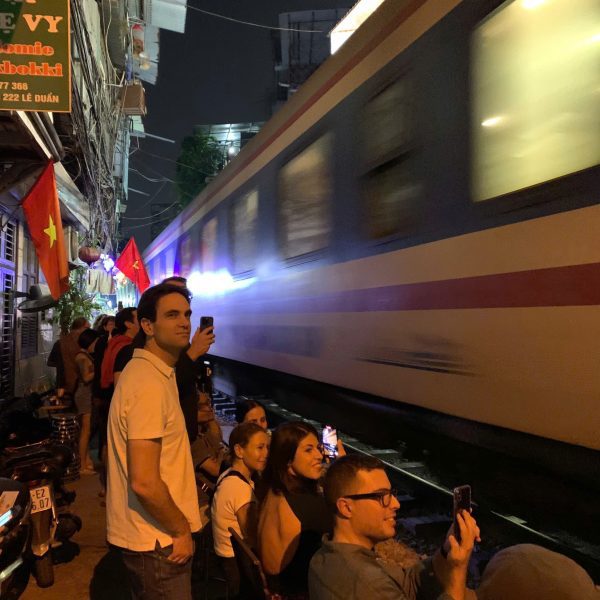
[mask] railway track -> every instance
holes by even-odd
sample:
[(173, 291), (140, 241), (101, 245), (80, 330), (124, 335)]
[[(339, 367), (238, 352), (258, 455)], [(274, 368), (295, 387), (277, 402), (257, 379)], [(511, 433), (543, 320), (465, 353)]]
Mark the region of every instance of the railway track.
[[(397, 539), (409, 546), (420, 555), (431, 555), (439, 545), (451, 523), (452, 490), (442, 483), (444, 477), (425, 460), (406, 459), (407, 450), (403, 442), (399, 441), (396, 448), (381, 448), (364, 442), (351, 434), (337, 430), (347, 451), (377, 457), (384, 463), (393, 486), (398, 489), (401, 507), (398, 513), (398, 530)], [(519, 543), (534, 543), (568, 556), (585, 568), (596, 583), (600, 583), (600, 545), (595, 545), (575, 534), (552, 527), (551, 513), (545, 506), (546, 517), (551, 522), (542, 527), (527, 515), (509, 514), (489, 501), (478, 503), (478, 485), (476, 479), (456, 481), (455, 485), (471, 483), (473, 490), (473, 508), (482, 532), (482, 541), (474, 552), (470, 566), (469, 583), (477, 587), (482, 572), (490, 558), (502, 548)], [(308, 422), (320, 431), (324, 424), (283, 407), (264, 396), (243, 396), (244, 400), (251, 398), (263, 403), (268, 414), (270, 426), (275, 426), (281, 422), (300, 419)], [(218, 391), (214, 396), (215, 411), (226, 422), (235, 422), (235, 399)], [(505, 479), (510, 486), (510, 473)]]

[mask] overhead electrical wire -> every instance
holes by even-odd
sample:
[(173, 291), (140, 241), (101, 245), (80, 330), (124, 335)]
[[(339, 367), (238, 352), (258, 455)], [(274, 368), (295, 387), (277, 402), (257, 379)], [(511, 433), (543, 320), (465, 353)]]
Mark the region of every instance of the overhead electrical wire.
[(124, 231), (128, 232), (131, 230), (139, 229), (163, 222), (172, 220), (172, 216), (168, 216), (168, 217), (154, 221), (148, 222), (148, 223), (132, 225), (133, 226), (124, 225), (123, 228)]
[(176, 205), (179, 204), (179, 201), (175, 201), (170, 205), (166, 208), (160, 212), (149, 216), (139, 217), (124, 217), (126, 216), (121, 217), (122, 219), (133, 220), (141, 220), (152, 219), (166, 212)]
[(326, 32), (322, 30), (315, 30), (290, 28), (271, 26), (237, 19), (196, 7), (187, 4), (186, 8), (211, 16), (244, 25), (270, 30), (287, 31), (301, 33), (317, 33), (326, 34)]
[(212, 177), (216, 173), (208, 173), (201, 170), (195, 167), (182, 163), (177, 160), (172, 159), (156, 154), (143, 150), (141, 147), (136, 150), (136, 152), (141, 152), (144, 154), (173, 163), (178, 165), (195, 171), (201, 174)]

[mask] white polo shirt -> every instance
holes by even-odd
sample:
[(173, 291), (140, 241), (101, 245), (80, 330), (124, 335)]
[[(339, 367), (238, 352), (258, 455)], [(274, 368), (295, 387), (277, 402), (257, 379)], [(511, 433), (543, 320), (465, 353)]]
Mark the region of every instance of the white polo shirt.
[(113, 545), (135, 551), (153, 551), (157, 540), (162, 547), (172, 544), (172, 538), (164, 529), (144, 508), (129, 484), (127, 461), (127, 440), (161, 438), (160, 475), (167, 487), (174, 502), (188, 520), (192, 532), (200, 530), (201, 526), (196, 486), (189, 441), (179, 400), (175, 374), (175, 370), (151, 352), (141, 349), (136, 349), (131, 360), (122, 372), (112, 398), (108, 421), (107, 518), (107, 540)]

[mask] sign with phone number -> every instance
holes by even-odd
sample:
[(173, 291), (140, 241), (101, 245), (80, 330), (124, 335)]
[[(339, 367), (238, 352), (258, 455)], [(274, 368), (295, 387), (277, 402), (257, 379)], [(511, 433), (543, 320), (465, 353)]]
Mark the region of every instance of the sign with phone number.
[(0, 109), (7, 110), (69, 112), (71, 104), (70, 37), (70, 0), (0, 0)]

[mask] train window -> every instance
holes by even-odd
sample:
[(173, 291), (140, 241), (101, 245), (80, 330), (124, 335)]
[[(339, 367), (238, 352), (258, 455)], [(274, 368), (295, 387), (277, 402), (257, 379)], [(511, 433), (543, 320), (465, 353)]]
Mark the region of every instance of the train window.
[(330, 229), (330, 217), (329, 200), (332, 194), (332, 178), (330, 169), (333, 135), (329, 132), (317, 140), (283, 166), (279, 173), (279, 205), (281, 225), (281, 244), (283, 256), (287, 259), (323, 249), (328, 245)]
[(503, 4), (474, 31), (472, 42), (473, 150), (472, 188), (474, 201), (483, 201), (591, 167), (600, 163), (600, 112), (598, 108), (598, 68), (600, 61), (600, 5), (597, 0), (513, 0)]
[(368, 102), (363, 111), (364, 153), (366, 163), (379, 162), (399, 150), (409, 142), (409, 130), (407, 120), (407, 85), (404, 78), (387, 87)]
[(393, 235), (408, 228), (414, 219), (414, 200), (418, 193), (418, 189), (408, 172), (402, 160), (389, 162), (371, 171), (365, 176), (363, 188), (368, 201), (367, 224), (369, 236), (373, 238), (380, 238)]
[(413, 221), (415, 200), (418, 194), (418, 188), (411, 173), (409, 151), (411, 136), (409, 124), (409, 93), (407, 81), (404, 77), (390, 85), (369, 100), (362, 111), (361, 120), (363, 164), (363, 173), (362, 190), (364, 201), (364, 224), (369, 237), (377, 239), (393, 235), (407, 230)]
[(207, 272), (216, 270), (217, 235), (217, 219), (215, 216), (205, 224), (202, 230), (202, 268), (203, 272)]
[(256, 248), (256, 229), (258, 209), (258, 190), (252, 190), (234, 202), (231, 208), (230, 217), (230, 235), (232, 254), (232, 264), (234, 272), (238, 274), (252, 270), (255, 266)]
[(178, 263), (176, 271), (183, 277), (188, 277), (191, 271), (193, 259), (192, 248), (192, 240), (189, 233), (181, 238), (179, 249)]

